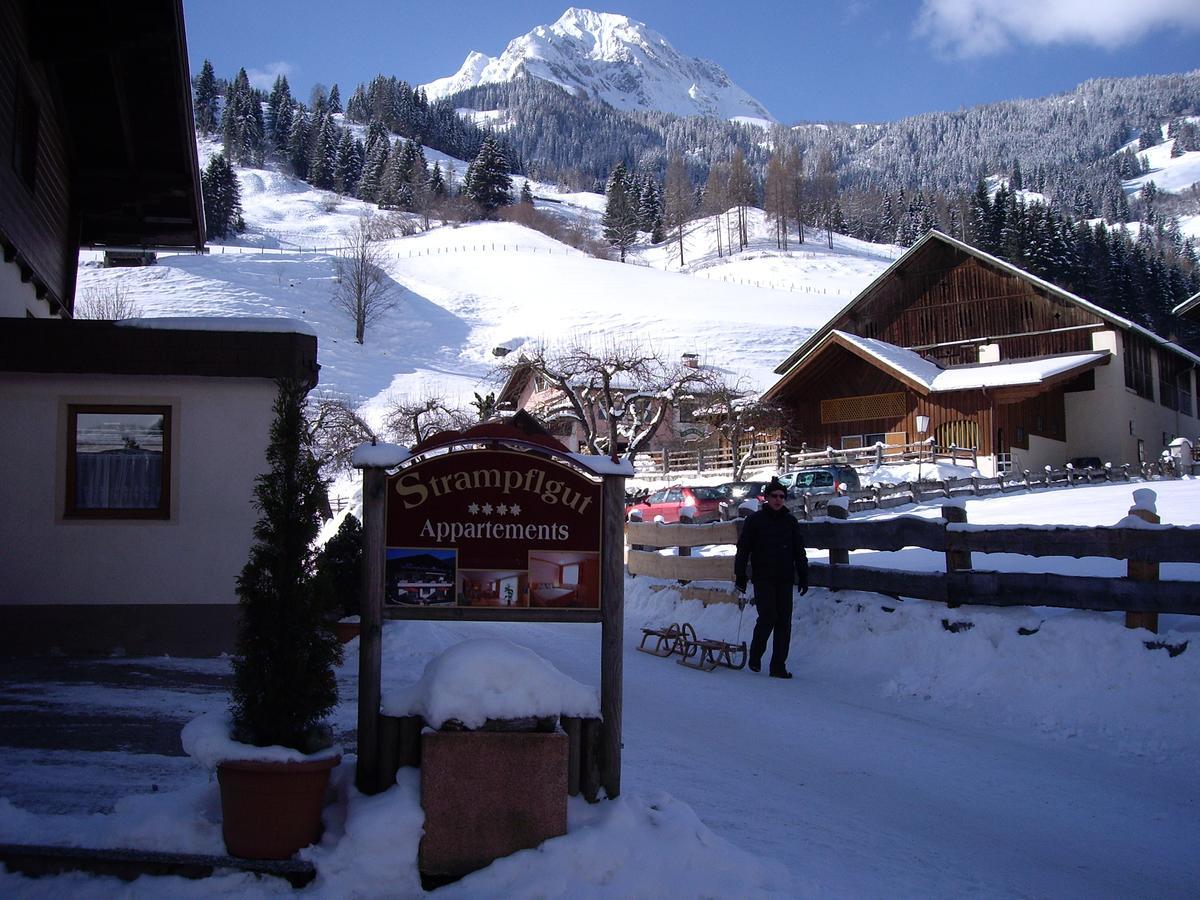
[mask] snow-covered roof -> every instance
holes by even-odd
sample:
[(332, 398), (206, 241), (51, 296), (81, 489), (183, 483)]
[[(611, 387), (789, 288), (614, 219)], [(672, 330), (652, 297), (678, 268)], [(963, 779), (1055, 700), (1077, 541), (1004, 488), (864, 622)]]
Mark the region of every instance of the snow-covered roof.
[(177, 317), (173, 316), (155, 317), (137, 317), (118, 320), (115, 324), (120, 327), (163, 330), (272, 333), (292, 333), (316, 336), (316, 331), (309, 323), (288, 317), (238, 316), (215, 316)]
[(879, 340), (865, 338), (835, 330), (827, 337), (826, 342), (835, 338), (850, 345), (930, 393), (997, 387), (1041, 384), (1051, 378), (1096, 365), (1109, 356), (1109, 351), (1097, 351), (1004, 362), (978, 364), (944, 368), (913, 351)]
[[(786, 375), (806, 356), (815, 350), (849, 311), (869, 296), (903, 267), (930, 241), (940, 241), (1025, 281), (1055, 296), (1077, 305), (1109, 323), (1147, 338), (1153, 342), (1189, 359), (1193, 364), (1200, 365), (1200, 356), (1176, 344), (1133, 322), (999, 258), (936, 230), (932, 229), (927, 232), (833, 317), (826, 326), (815, 332), (774, 370), (776, 374)], [(979, 335), (981, 340), (988, 340), (992, 335)]]
[(1184, 315), (1200, 307), (1200, 292), (1198, 292), (1172, 309), (1172, 312), (1176, 315)]

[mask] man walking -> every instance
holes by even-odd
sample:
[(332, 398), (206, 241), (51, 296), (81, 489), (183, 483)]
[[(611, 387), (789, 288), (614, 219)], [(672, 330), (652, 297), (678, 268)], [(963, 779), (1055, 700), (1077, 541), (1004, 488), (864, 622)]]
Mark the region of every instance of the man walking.
[(789, 680), (793, 675), (785, 668), (790, 644), (794, 584), (803, 596), (808, 590), (808, 564), (799, 523), (784, 505), (788, 490), (774, 477), (766, 488), (767, 505), (747, 517), (737, 544), (735, 563), (735, 586), (740, 593), (747, 587), (747, 561), (750, 565), (750, 573), (758, 615), (749, 652), (749, 667), (752, 672), (759, 672), (769, 636), (773, 636), (769, 676)]

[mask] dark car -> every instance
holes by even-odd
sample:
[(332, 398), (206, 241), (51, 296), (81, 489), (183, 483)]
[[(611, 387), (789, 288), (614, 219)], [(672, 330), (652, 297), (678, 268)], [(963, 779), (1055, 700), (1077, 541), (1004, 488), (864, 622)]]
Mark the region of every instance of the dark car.
[(684, 508), (690, 508), (693, 523), (704, 523), (718, 521), (720, 517), (720, 504), (727, 496), (720, 488), (713, 486), (695, 486), (675, 485), (668, 488), (657, 491), (637, 502), (627, 505), (626, 517), (635, 510), (641, 511), (642, 521), (650, 522), (661, 516), (665, 523), (677, 523)]
[(737, 518), (739, 505), (745, 500), (752, 499), (761, 503), (765, 501), (765, 493), (769, 481), (736, 481), (724, 483), (717, 487), (725, 493), (725, 498), (720, 505), (720, 518), (724, 520)]
[(854, 468), (846, 465), (829, 465), (831, 466), (809, 467), (778, 476), (779, 481), (787, 486), (796, 494), (841, 494), (847, 491), (856, 491), (860, 489), (860, 480)]

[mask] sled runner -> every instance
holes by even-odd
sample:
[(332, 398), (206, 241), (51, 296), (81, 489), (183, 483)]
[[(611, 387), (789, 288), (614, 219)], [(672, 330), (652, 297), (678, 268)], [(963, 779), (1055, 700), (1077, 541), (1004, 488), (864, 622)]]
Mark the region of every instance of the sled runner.
[(721, 665), (736, 670), (744, 667), (747, 660), (747, 646), (745, 642), (734, 644), (719, 640), (698, 638), (694, 629), (689, 623), (684, 623), (682, 639), (684, 646), (679, 664), (705, 671), (711, 671)]
[[(684, 628), (690, 628), (690, 625), (681, 626), (673, 623), (663, 628), (642, 628), (643, 636), (641, 643), (637, 649), (650, 654), (661, 657), (667, 657), (675, 653), (683, 654), (685, 649), (684, 636)], [(653, 638), (655, 643), (648, 646), (647, 642)]]

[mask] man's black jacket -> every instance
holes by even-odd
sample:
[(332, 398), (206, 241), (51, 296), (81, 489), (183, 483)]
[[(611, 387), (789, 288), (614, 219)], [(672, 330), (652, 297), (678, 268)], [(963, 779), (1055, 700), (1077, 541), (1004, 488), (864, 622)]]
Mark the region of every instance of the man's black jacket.
[(808, 564), (800, 524), (786, 507), (776, 511), (765, 505), (746, 519), (738, 541), (735, 562), (735, 583), (744, 584), (747, 579), (747, 562), (749, 562), (752, 580), (796, 581), (801, 587), (807, 587)]

